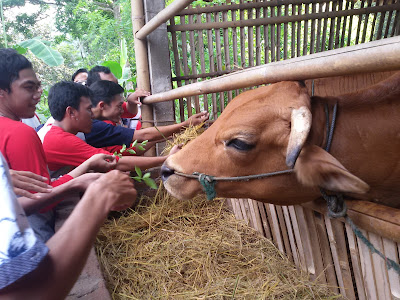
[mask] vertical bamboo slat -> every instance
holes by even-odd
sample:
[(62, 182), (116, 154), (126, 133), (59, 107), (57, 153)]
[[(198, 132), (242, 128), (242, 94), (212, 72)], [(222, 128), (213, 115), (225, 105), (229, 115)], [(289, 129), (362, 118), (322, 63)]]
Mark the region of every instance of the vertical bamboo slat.
[[(276, 61), (280, 61), (281, 59), (281, 23), (277, 23), (276, 26)], [(281, 16), (282, 11), (282, 7), (283, 6), (279, 5), (273, 9), (276, 10), (276, 16), (279, 17)]]
[[(393, 269), (389, 269), (388, 271), (388, 275), (391, 293), (392, 297), (400, 298), (400, 276)], [(399, 259), (398, 254), (396, 250), (396, 243), (392, 241), (385, 238), (382, 238), (383, 242), (384, 252), (385, 256), (391, 259), (397, 263), (399, 263)]]
[(282, 238), (280, 232), (279, 224), (276, 213), (274, 205), (265, 203), (264, 206), (265, 206), (268, 217), (271, 221), (271, 229), (274, 241), (278, 248), (283, 254), (284, 252), (284, 247)]
[(337, 280), (334, 269), (334, 265), (330, 248), (330, 244), (329, 239), (326, 228), (325, 221), (325, 216), (321, 215), (322, 214), (317, 213), (317, 215), (314, 219), (316, 224), (316, 229), (318, 234), (322, 255), (325, 272), (329, 288), (333, 292), (338, 293), (338, 288), (337, 290), (338, 285)]
[[(179, 52), (177, 46), (176, 32), (172, 32), (171, 34), (174, 58), (175, 66), (175, 73), (178, 77), (181, 73), (181, 69), (180, 65)], [(183, 98), (179, 98), (179, 107), (180, 119), (182, 123), (185, 119), (185, 115)], [(175, 24), (174, 17), (170, 19), (170, 24)], [(181, 81), (177, 81), (177, 85), (178, 87), (182, 86), (182, 85)]]
[(268, 218), (266, 214), (265, 208), (262, 202), (258, 202), (257, 200), (258, 209), (260, 213), (261, 219), (263, 226), (265, 237), (271, 240), (272, 240), (271, 228), (269, 223)]
[[(283, 27), (284, 33), (283, 32), (284, 37), (284, 41), (283, 50), (284, 50), (283, 54), (283, 58), (286, 59), (288, 58), (288, 23), (284, 23)], [(287, 17), (288, 15), (289, 17), (289, 5), (285, 5), (284, 7), (285, 11), (284, 15)]]
[(303, 242), (301, 238), (300, 231), (298, 225), (299, 224), (297, 218), (295, 210), (293, 206), (288, 206), (289, 213), (291, 220), (295, 238), (299, 255), (299, 267), (306, 271), (307, 269), (306, 261), (304, 251)]
[[(209, 72), (215, 72), (214, 51), (213, 42), (213, 38), (212, 29), (208, 29), (207, 32), (208, 49), (210, 61), (209, 60), (210, 67)], [(217, 117), (218, 112), (216, 94), (213, 92), (211, 96), (212, 100), (212, 115), (214, 120), (218, 118)], [(206, 18), (207, 22), (211, 22), (212, 18), (211, 13), (206, 13)]]
[[(229, 43), (229, 35), (228, 28), (224, 28), (226, 29), (223, 29), (224, 50), (225, 65), (225, 69), (229, 71), (231, 70), (230, 48)], [(228, 20), (227, 13), (226, 11), (222, 13), (222, 18), (223, 22), (227, 22)], [(228, 91), (227, 93), (228, 97), (228, 101), (229, 103), (232, 99), (232, 91)]]
[[(315, 31), (316, 21), (314, 18), (311, 22), (311, 30), (310, 47), (310, 54), (316, 53), (315, 52)], [(311, 8), (312, 14), (316, 13), (316, 8), (317, 4), (318, 6), (321, 4), (311, 3)]]
[[(255, 41), (256, 47), (256, 66), (261, 65), (261, 26), (256, 26), (256, 43)], [(256, 9), (256, 19), (259, 19), (260, 17), (260, 9)], [(256, 1), (259, 2), (259, 0)]]
[[(376, 287), (374, 278), (373, 273), (374, 272), (373, 267), (371, 256), (371, 254), (367, 246), (357, 237), (357, 241), (360, 249), (360, 258), (365, 285), (365, 289), (367, 297), (367, 299), (378, 299), (377, 296)], [(368, 236), (365, 230), (360, 230), (364, 236), (368, 237)]]
[(305, 223), (309, 231), (310, 241), (310, 248), (312, 252), (312, 256), (315, 267), (315, 273), (312, 278), (324, 284), (328, 283), (327, 282), (326, 275), (324, 271), (323, 260), (320, 247), (320, 244), (313, 212), (309, 209), (304, 209)]
[(332, 253), (337, 252), (333, 255), (335, 266), (335, 268), (338, 280), (339, 286), (341, 290), (341, 294), (346, 296), (351, 299), (355, 299), (355, 295), (349, 262), (349, 259), (347, 253), (347, 248), (345, 236), (344, 231), (344, 226), (342, 222), (338, 220), (332, 220), (326, 219), (326, 224), (330, 224), (327, 227), (328, 231), (328, 235), (331, 232), (333, 241), (331, 244)]
[[(254, 65), (254, 27), (252, 26), (248, 26), (250, 27), (247, 27), (248, 36), (247, 43), (248, 45), (246, 51), (247, 49), (248, 55), (248, 66), (253, 67)], [(248, 19), (253, 19), (253, 9), (248, 9), (247, 11)]]
[[(233, 69), (235, 69), (239, 68), (238, 53), (237, 49), (240, 49), (238, 48), (237, 33), (237, 28), (235, 27), (236, 28), (232, 28), (232, 34), (233, 52)], [(231, 10), (231, 15), (232, 21), (235, 21), (236, 19), (236, 12), (235, 10)], [(235, 90), (235, 95), (236, 97), (239, 93), (239, 90)]]
[(311, 274), (314, 275), (316, 274), (316, 268), (314, 262), (311, 243), (309, 230), (306, 221), (303, 207), (296, 205), (294, 207), (296, 214), (300, 234), (303, 245), (304, 254), (307, 271)]
[[(189, 34), (190, 47), (191, 63), (192, 71), (192, 75), (197, 75), (196, 50), (195, 44), (194, 31), (190, 31)], [(194, 98), (194, 105), (195, 111), (196, 113), (200, 112), (200, 108), (199, 97), (198, 95), (195, 95), (192, 99)], [(194, 22), (194, 17), (193, 15), (189, 15), (189, 24), (193, 24)], [(194, 79), (189, 82), (193, 83), (198, 81)], [(190, 110), (191, 113), (192, 109), (188, 106), (188, 111)]]
[(351, 225), (345, 224), (348, 242), (349, 246), (349, 250), (352, 263), (354, 278), (356, 285), (357, 291), (357, 295), (359, 299), (360, 300), (367, 300), (366, 296), (365, 291), (363, 278), (360, 259), (359, 256), (359, 249), (357, 244), (355, 235), (353, 231), (350, 226)]
[[(187, 50), (187, 37), (186, 32), (182, 32), (181, 34), (182, 42), (182, 59), (184, 70), (184, 75), (189, 75), (188, 59)], [(189, 118), (192, 114), (191, 107), (192, 100), (191, 102), (191, 97), (187, 97), (187, 106), (188, 116)], [(180, 22), (181, 24), (185, 24), (185, 16), (181, 16), (180, 18)], [(185, 84), (186, 86), (186, 82), (185, 80)]]
[(290, 248), (291, 250), (289, 239), (288, 232), (285, 221), (282, 209), (282, 207), (277, 205), (276, 207), (275, 205), (277, 215), (279, 222), (280, 230), (283, 241), (284, 246), (285, 248), (285, 252), (290, 260), (291, 258), (292, 260), (290, 253), (291, 253)]
[[(216, 47), (216, 55), (217, 67), (217, 71), (222, 71), (222, 57), (221, 38), (220, 29), (216, 29), (215, 31)], [(225, 106), (224, 101), (224, 93), (222, 92), (220, 93), (219, 94), (219, 100), (220, 110), (218, 111), (222, 112), (223, 111)], [(214, 21), (220, 20), (219, 19), (219, 13), (214, 13)]]
[[(349, 27), (347, 34), (348, 35), (347, 42), (347, 46), (350, 46), (351, 44), (352, 27), (353, 23), (354, 16), (350, 16), (349, 19), (349, 25), (348, 29)], [(350, 9), (353, 9), (354, 7), (354, 2), (351, 2), (350, 7)]]
[(288, 230), (288, 234), (291, 252), (292, 259), (296, 266), (300, 266), (297, 248), (294, 235), (293, 229), (289, 213), (288, 207), (286, 206), (282, 206), (283, 214), (284, 214), (284, 218), (287, 230)]
[[(305, 19), (304, 24), (303, 42), (303, 47), (302, 56), (307, 55), (308, 49), (308, 25), (309, 21)], [(306, 17), (309, 13), (309, 3), (305, 4), (305, 14), (304, 14)]]
[[(385, 262), (381, 257), (376, 254), (372, 254), (372, 258), (374, 269), (374, 275), (377, 289), (378, 299), (390, 299), (390, 292), (389, 281), (387, 275), (386, 269)], [(383, 249), (382, 239), (374, 233), (369, 233), (369, 239), (376, 249), (382, 253), (384, 252)]]
[[(365, 43), (366, 39), (367, 30), (369, 21), (369, 17), (370, 15), (368, 12), (366, 15), (365, 13), (364, 26), (362, 34), (362, 43)], [(373, 0), (368, 0), (367, 3), (367, 7), (371, 7), (372, 5)]]

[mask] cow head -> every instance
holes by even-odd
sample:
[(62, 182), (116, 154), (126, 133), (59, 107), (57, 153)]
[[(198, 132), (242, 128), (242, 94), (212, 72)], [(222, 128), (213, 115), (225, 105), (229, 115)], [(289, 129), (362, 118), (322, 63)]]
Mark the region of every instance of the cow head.
[[(238, 182), (218, 182), (215, 188), (219, 197), (249, 198), (282, 205), (299, 203), (310, 200), (310, 197), (318, 195), (318, 185), (332, 190), (361, 193), (365, 192), (368, 187), (365, 183), (350, 173), (332, 156), (322, 149), (306, 142), (311, 126), (310, 98), (304, 84), (297, 82), (281, 82), (275, 84), (244, 92), (231, 101), (222, 114), (211, 127), (181, 150), (167, 159), (162, 168), (162, 176), (166, 189), (174, 196), (181, 199), (191, 198), (202, 190), (198, 181), (174, 174), (175, 171), (190, 174), (197, 172), (218, 177), (231, 177), (265, 173), (284, 170), (295, 166), (295, 173), (260, 179)], [(323, 164), (323, 169), (316, 166)]]

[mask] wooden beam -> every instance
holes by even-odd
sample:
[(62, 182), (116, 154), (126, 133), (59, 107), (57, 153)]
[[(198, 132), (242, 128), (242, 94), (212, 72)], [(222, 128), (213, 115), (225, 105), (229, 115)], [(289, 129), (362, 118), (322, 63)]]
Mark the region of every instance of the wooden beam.
[(141, 40), (145, 39), (147, 35), (151, 33), (161, 25), (171, 18), (176, 14), (193, 2), (193, 0), (176, 0), (161, 11), (155, 16), (152, 19), (136, 32), (135, 37)]
[(400, 36), (377, 41), (318, 53), (263, 65), (239, 71), (215, 78), (187, 85), (165, 92), (148, 96), (142, 102), (147, 104), (177, 99), (182, 97), (219, 92), (288, 80), (302, 80), (354, 74), (366, 72), (391, 71), (400, 69)]

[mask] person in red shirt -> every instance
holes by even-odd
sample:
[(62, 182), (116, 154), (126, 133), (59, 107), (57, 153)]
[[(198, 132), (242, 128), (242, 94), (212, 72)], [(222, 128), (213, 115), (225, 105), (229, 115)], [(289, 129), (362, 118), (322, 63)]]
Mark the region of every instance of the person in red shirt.
[[(107, 171), (115, 167), (115, 158), (109, 154), (96, 157), (86, 162), (68, 174), (55, 181), (51, 182), (47, 166), (46, 158), (40, 141), (34, 129), (22, 123), (20, 119), (33, 117), (42, 92), (41, 84), (32, 68), (32, 64), (23, 56), (12, 49), (0, 49), (0, 149), (10, 168), (16, 171), (28, 171), (46, 178), (46, 184), (52, 186), (51, 192), (38, 195), (34, 201), (30, 198), (31, 213), (30, 220), (37, 236), (45, 242), (54, 232), (54, 227), (51, 223), (54, 218), (51, 209), (62, 197), (74, 191), (84, 191), (89, 184), (101, 175), (97, 173), (81, 175), (89, 170), (96, 169)], [(40, 213), (35, 213), (40, 209), (45, 209)], [(46, 228), (43, 232), (40, 228)]]
[(98, 147), (107, 147), (124, 144), (128, 146), (135, 140), (141, 142), (145, 140), (149, 141), (145, 148), (148, 149), (158, 142), (162, 141), (176, 133), (180, 132), (184, 128), (190, 125), (197, 125), (207, 120), (209, 116), (208, 112), (203, 112), (193, 115), (185, 121), (181, 123), (164, 126), (151, 127), (138, 130), (127, 128), (120, 126), (116, 126), (125, 113), (124, 104), (126, 104), (122, 96), (123, 88), (118, 84), (112, 81), (104, 80), (100, 80), (91, 84), (90, 89), (92, 93), (91, 101), (92, 100), (94, 119), (91, 133), (85, 135), (86, 141), (90, 145)]
[[(52, 115), (55, 120), (53, 125), (43, 139), (43, 146), (50, 170), (53, 171), (68, 166), (77, 166), (94, 155), (99, 153), (111, 155), (111, 153), (103, 149), (90, 146), (75, 135), (79, 132), (87, 133), (91, 131), (93, 114), (92, 111), (92, 104), (90, 98), (90, 90), (86, 86), (76, 83), (64, 81), (55, 84), (49, 91), (49, 108)], [(173, 154), (180, 149), (176, 145), (171, 151), (169, 155), (156, 157), (123, 157), (118, 159), (116, 169), (124, 171), (130, 171), (134, 170), (136, 166), (143, 169), (159, 166), (165, 161), (168, 156)]]

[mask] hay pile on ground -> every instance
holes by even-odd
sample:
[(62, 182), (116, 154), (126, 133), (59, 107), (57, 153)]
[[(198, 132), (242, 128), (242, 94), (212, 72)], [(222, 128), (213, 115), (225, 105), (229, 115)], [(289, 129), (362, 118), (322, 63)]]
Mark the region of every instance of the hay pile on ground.
[[(236, 220), (233, 214), (227, 210), (223, 200), (208, 201), (203, 197), (198, 197), (189, 201), (180, 201), (171, 197), (161, 186), (155, 198), (142, 198), (138, 206), (113, 219), (109, 219), (101, 229), (96, 242), (97, 252), (110, 293), (114, 299), (272, 299), (333, 299), (339, 297), (329, 293), (326, 287), (309, 281), (307, 274), (299, 272), (292, 263), (278, 251), (272, 243), (242, 221)], [(202, 129), (198, 126), (189, 128), (167, 145), (167, 151), (175, 144), (185, 144), (200, 133)]]
[(114, 299), (331, 299), (336, 298), (327, 291), (326, 287), (310, 282), (307, 275), (298, 271), (275, 247), (270, 241), (260, 236), (256, 231), (234, 217), (230, 212), (226, 211), (222, 200), (208, 201), (203, 198), (197, 198), (190, 201), (180, 201), (172, 198), (160, 189), (155, 199), (150, 199), (125, 215), (108, 221), (101, 229), (96, 245), (98, 256), (110, 291)]

